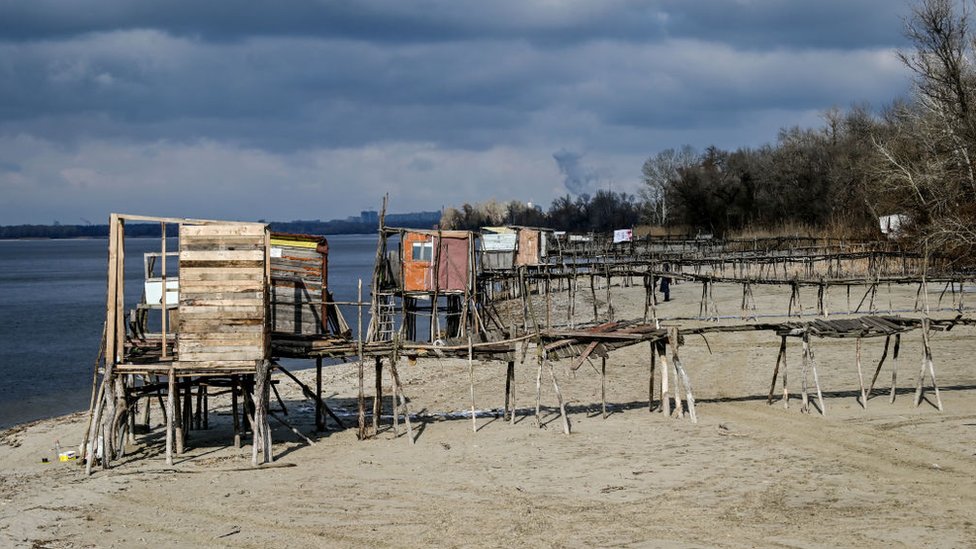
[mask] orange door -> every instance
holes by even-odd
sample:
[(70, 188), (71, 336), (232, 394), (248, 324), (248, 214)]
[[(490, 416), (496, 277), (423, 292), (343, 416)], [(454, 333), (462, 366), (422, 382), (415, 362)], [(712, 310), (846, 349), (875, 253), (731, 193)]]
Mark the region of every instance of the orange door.
[(403, 247), (404, 291), (430, 291), (433, 287), (432, 273), (433, 251), (434, 236), (409, 232), (404, 234), (403, 241)]

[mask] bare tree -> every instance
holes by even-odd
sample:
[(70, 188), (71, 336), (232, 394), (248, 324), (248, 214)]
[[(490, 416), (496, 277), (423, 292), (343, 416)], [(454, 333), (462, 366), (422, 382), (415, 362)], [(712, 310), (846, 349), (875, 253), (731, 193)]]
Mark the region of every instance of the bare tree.
[(646, 160), (642, 167), (642, 177), (644, 185), (640, 190), (641, 197), (644, 201), (649, 214), (647, 220), (653, 223), (665, 224), (668, 220), (668, 207), (666, 199), (668, 187), (679, 179), (680, 170), (694, 166), (698, 161), (698, 156), (692, 147), (686, 145), (678, 149), (669, 148)]
[(913, 42), (914, 50), (899, 53), (900, 60), (914, 73), (913, 102), (896, 106), (889, 114), (890, 124), (885, 135), (874, 135), (873, 140), (878, 155), (877, 176), (883, 192), (900, 198), (903, 209), (912, 216), (917, 236), (930, 247), (969, 258), (976, 250), (976, 174), (974, 167), (976, 148), (976, 73), (973, 64), (974, 39), (969, 28), (969, 6), (950, 0), (920, 0), (906, 21), (906, 36)]

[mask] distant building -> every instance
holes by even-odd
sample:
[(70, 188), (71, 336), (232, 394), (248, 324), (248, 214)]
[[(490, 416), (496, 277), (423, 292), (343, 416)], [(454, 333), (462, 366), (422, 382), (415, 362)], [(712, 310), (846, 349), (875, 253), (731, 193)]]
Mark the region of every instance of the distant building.
[(360, 212), (360, 222), (368, 224), (378, 224), (379, 220), (379, 216), (377, 211), (373, 210), (366, 210)]

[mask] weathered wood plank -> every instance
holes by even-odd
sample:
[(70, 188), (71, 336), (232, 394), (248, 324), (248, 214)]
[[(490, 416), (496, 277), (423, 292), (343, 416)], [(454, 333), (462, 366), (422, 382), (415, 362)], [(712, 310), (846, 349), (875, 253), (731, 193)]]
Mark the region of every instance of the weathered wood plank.
[(256, 267), (248, 269), (236, 269), (231, 271), (220, 269), (196, 268), (180, 265), (180, 269), (179, 278), (182, 285), (192, 281), (207, 282), (252, 281), (263, 282), (264, 272), (263, 267)]
[(259, 307), (263, 308), (265, 303), (263, 297), (257, 298), (251, 298), (244, 296), (234, 298), (232, 293), (230, 299), (222, 299), (216, 298), (211, 294), (205, 294), (198, 297), (194, 296), (181, 300), (181, 311), (185, 308), (190, 309), (192, 315), (192, 310), (201, 307), (233, 307), (235, 308), (226, 312), (240, 312), (244, 311), (239, 307)]
[(257, 349), (253, 350), (246, 350), (235, 352), (218, 352), (214, 353), (208, 352), (179, 352), (179, 358), (181, 362), (205, 362), (209, 361), (213, 362), (228, 361), (261, 360), (264, 358), (264, 354), (263, 349)]
[(200, 251), (193, 251), (181, 250), (179, 256), (180, 262), (213, 261), (264, 261), (264, 249), (255, 249), (253, 250), (222, 250)]
[[(195, 333), (220, 332), (231, 333), (239, 331), (257, 331), (253, 326), (263, 326), (265, 323), (263, 319), (259, 318), (240, 319), (232, 318), (228, 319), (222, 318), (194, 318), (186, 325), (181, 325), (180, 335), (191, 335)], [(184, 326), (189, 326), (185, 330)]]
[(242, 236), (246, 235), (263, 237), (266, 230), (266, 225), (257, 223), (242, 223), (228, 224), (220, 223), (209, 225), (185, 225), (181, 226), (181, 236), (219, 236), (223, 235), (228, 236)]

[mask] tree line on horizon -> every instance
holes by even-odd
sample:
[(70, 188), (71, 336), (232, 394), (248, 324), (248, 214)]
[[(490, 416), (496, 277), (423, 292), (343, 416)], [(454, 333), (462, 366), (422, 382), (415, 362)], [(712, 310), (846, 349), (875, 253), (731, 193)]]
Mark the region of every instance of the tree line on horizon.
[(878, 216), (897, 214), (907, 216), (902, 240), (924, 252), (938, 253), (976, 265), (976, 65), (976, 37), (970, 27), (970, 10), (952, 0), (919, 0), (905, 22), (905, 33), (913, 48), (897, 54), (914, 79), (911, 95), (876, 111), (864, 105), (826, 111), (818, 128), (791, 127), (780, 130), (773, 144), (727, 151), (713, 146), (699, 152), (688, 146), (670, 148), (649, 157), (641, 167), (642, 185), (638, 195), (601, 190), (592, 195), (557, 197), (547, 210), (514, 201), (507, 203), (494, 202), (446, 209), (441, 219), (444, 228), (474, 228), (495, 224), (532, 225), (572, 231), (605, 231), (642, 224), (688, 227), (721, 235), (747, 230), (802, 226), (830, 234), (863, 235), (879, 234)]

